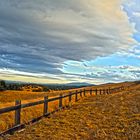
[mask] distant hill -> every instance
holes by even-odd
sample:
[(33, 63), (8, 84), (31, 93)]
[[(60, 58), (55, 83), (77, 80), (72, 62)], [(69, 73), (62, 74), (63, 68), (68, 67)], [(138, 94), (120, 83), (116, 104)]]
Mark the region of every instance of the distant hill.
[(74, 83), (60, 84), (44, 84), (45, 87), (46, 85), (49, 89), (54, 90), (61, 90), (72, 89), (84, 87), (91, 86), (95, 86), (95, 85), (87, 83), (81, 82), (72, 82)]
[(94, 84), (92, 84), (84, 82), (71, 82), (73, 83), (69, 83), (65, 85), (74, 86), (94, 86)]
[(95, 86), (95, 85), (84, 82), (75, 82), (63, 84), (49, 84), (33, 83), (26, 82), (14, 81), (5, 81), (6, 87), (5, 85), (5, 90), (17, 90), (32, 91), (42, 91), (57, 90), (63, 90), (72, 89), (84, 87), (91, 86)]

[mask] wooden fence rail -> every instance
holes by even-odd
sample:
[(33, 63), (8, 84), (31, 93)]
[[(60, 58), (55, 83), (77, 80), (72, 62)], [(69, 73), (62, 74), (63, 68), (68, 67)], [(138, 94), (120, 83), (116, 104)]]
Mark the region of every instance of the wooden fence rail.
[(118, 88), (110, 89), (111, 88), (107, 89), (93, 89), (95, 90), (91, 89), (87, 90), (86, 89), (78, 91), (77, 90), (74, 92), (73, 93), (71, 92), (68, 94), (63, 94), (65, 95), (59, 94), (61, 95), (56, 97), (50, 98), (47, 97), (49, 96), (44, 97), (44, 100), (42, 100), (34, 102), (23, 104), (21, 104), (21, 100), (17, 100), (15, 101), (15, 105), (13, 106), (8, 107), (4, 108), (1, 108), (0, 111), (0, 115), (8, 112), (15, 111), (15, 119), (14, 126), (8, 130), (10, 130), (9, 132), (7, 129), (7, 131), (0, 133), (0, 137), (1, 136), (12, 131), (13, 130), (17, 130), (14, 128), (22, 128), (20, 127), (24, 125), (22, 124), (21, 123), (21, 112), (23, 108), (31, 107), (34, 106), (42, 104), (44, 105), (43, 108), (43, 115), (41, 116), (46, 116), (51, 113), (49, 112), (48, 111), (48, 103), (53, 101), (57, 101), (57, 100), (59, 101), (58, 108), (58, 109), (62, 109), (63, 107), (63, 99), (67, 97), (68, 97), (69, 104), (72, 100), (72, 96), (76, 95), (75, 96), (75, 102), (79, 101), (78, 100), (78, 95), (80, 95), (80, 97), (83, 97), (87, 95), (88, 94), (92, 96), (94, 92), (94, 95), (109, 94), (121, 91), (125, 89), (124, 87), (116, 87)]

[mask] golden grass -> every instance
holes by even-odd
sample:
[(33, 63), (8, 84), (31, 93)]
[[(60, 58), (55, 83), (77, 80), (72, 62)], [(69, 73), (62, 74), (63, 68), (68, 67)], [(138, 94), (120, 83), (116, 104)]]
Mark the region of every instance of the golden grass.
[(81, 140), (108, 140), (140, 140), (140, 91), (136, 89), (135, 90), (125, 91), (116, 94), (108, 95), (96, 96), (84, 98), (84, 100), (81, 100), (74, 105), (70, 108), (61, 111), (54, 114), (49, 118), (43, 118), (42, 120), (31, 126), (27, 126), (25, 130), (21, 132), (17, 132), (12, 136), (8, 137), (4, 137), (5, 139), (12, 140), (30, 140), (34, 139), (39, 140), (56, 140), (54, 139), (63, 140), (71, 140), (69, 139), (76, 140), (74, 139)]
[[(19, 100), (30, 100), (40, 98), (44, 98), (42, 97), (47, 96), (51, 97), (56, 96), (62, 94), (64, 94), (75, 91), (76, 89), (72, 89), (70, 90), (61, 90), (57, 91), (43, 92), (38, 92), (18, 91), (9, 90), (5, 91), (1, 92), (3, 91), (0, 91), (0, 105), (9, 102), (7, 103), (12, 102), (13, 102), (18, 99)], [(133, 82), (128, 82), (130, 83), (124, 83), (108, 84), (103, 85), (88, 87), (85, 88), (87, 89), (93, 88), (91, 89), (102, 88), (100, 89), (105, 88), (113, 88), (121, 86), (126, 86), (124, 87), (134, 84)], [(83, 88), (79, 88), (79, 89), (76, 90), (80, 90), (85, 89)], [(0, 107), (1, 109), (1, 105)]]
[[(34, 92), (16, 91), (9, 91), (1, 92), (0, 95), (0, 108), (11, 106), (15, 105), (14, 104), (14, 100), (18, 99), (22, 100), (22, 104), (25, 103), (33, 102), (35, 101), (42, 100), (44, 96), (48, 96), (51, 97), (59, 95), (60, 93), (64, 94), (75, 91), (75, 89), (71, 90), (56, 91), (48, 92)], [(43, 113), (43, 105), (39, 105), (37, 106), (31, 107), (23, 109), (22, 108), (21, 115), (21, 123), (23, 123), (27, 122), (32, 119), (41, 116)], [(14, 125), (14, 112), (9, 112), (11, 113), (8, 113), (0, 115), (0, 132), (1, 132), (10, 128)], [(122, 84), (118, 83), (120, 84), (111, 84), (98, 86), (92, 87), (93, 88), (91, 89), (102, 88), (111, 88), (118, 87), (124, 85), (122, 86), (127, 86), (132, 84), (134, 83), (120, 83)], [(49, 103), (49, 112), (50, 112), (58, 108), (58, 101), (53, 101), (55, 102)], [(63, 105), (68, 105), (68, 97), (67, 99), (63, 99)], [(73, 104), (74, 102), (75, 98), (73, 95)], [(90, 89), (91, 87), (87, 87), (87, 89)], [(79, 89), (80, 90), (84, 88)]]
[[(21, 123), (26, 123), (33, 119), (43, 115), (43, 106), (44, 108), (43, 104), (41, 105), (39, 105), (35, 106), (22, 109), (21, 114)], [(0, 132), (1, 132), (10, 128), (14, 125), (14, 111), (0, 115)], [(57, 101), (50, 102), (48, 105), (49, 106), (48, 111), (51, 112), (57, 109), (58, 109), (59, 103), (58, 99)], [(26, 103), (38, 101), (43, 99), (42, 98), (38, 98), (38, 99), (27, 100), (23, 100), (21, 104)], [(64, 98), (62, 104), (64, 105), (62, 106), (66, 106), (70, 105), (68, 101), (68, 97), (66, 98)], [(1, 107), (6, 107), (14, 105), (14, 103), (9, 102), (11, 103), (0, 104)], [(71, 104), (73, 104), (75, 100), (75, 95), (74, 97), (73, 95)], [(80, 98), (79, 95), (78, 98)]]

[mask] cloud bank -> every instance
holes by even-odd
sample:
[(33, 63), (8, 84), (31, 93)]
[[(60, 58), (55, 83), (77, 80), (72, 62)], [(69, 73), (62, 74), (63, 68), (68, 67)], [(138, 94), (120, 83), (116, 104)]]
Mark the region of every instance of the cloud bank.
[(125, 52), (131, 48), (136, 42), (132, 39), (133, 29), (129, 23), (127, 16), (121, 7), (122, 1), (120, 0), (61, 0), (26, 0), (22, 1), (16, 0), (8, 1), (10, 0), (0, 1), (0, 68), (2, 69), (6, 68), (9, 69), (31, 73), (59, 75), (59, 76), (65, 74), (62, 70), (63, 66), (65, 62), (71, 60), (75, 61), (92, 60), (98, 57), (102, 57), (107, 56), (116, 52)]

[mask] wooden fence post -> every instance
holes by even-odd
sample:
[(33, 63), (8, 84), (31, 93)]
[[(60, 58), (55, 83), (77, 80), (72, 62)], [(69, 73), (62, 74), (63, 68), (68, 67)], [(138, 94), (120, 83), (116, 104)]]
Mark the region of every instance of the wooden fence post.
[(59, 103), (59, 107), (61, 110), (62, 106), (62, 94), (60, 94)]
[(69, 102), (71, 102), (72, 98), (71, 91), (69, 94)]
[(16, 106), (19, 106), (19, 109), (15, 110), (15, 126), (20, 125), (21, 119), (20, 113), (21, 111), (21, 100), (16, 100), (15, 103)]
[(86, 96), (86, 90), (84, 88), (84, 96)]
[(96, 88), (95, 93), (96, 96), (98, 92), (98, 91)]
[(92, 97), (92, 89), (90, 89), (90, 94)]
[(44, 99), (44, 113), (43, 111), (44, 117), (48, 112), (48, 103), (47, 99), (48, 101), (48, 96), (45, 96)]
[(106, 90), (107, 94), (109, 94), (109, 89)]
[(80, 90), (80, 97), (82, 97), (82, 90)]
[(75, 98), (75, 102), (79, 101), (78, 100), (78, 96), (77, 91), (76, 89)]

